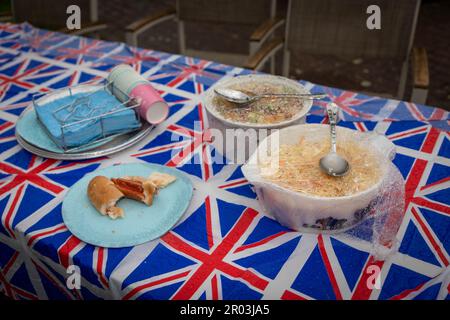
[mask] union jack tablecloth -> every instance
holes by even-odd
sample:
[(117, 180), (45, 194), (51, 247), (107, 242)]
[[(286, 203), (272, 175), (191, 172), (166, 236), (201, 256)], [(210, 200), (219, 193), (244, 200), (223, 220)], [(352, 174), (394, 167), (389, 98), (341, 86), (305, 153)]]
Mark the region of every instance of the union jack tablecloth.
[[(201, 103), (204, 91), (220, 78), (249, 73), (243, 69), (192, 58), (130, 47), (124, 44), (64, 35), (34, 28), (27, 24), (0, 24), (0, 290), (8, 296), (18, 299), (391, 299), (450, 299), (450, 225), (449, 170), (450, 140), (448, 111), (406, 102), (379, 98), (302, 82), (312, 92), (326, 91), (343, 112), (341, 125), (362, 131), (373, 130), (384, 134), (396, 144), (398, 153), (394, 161), (406, 180), (406, 213), (398, 234), (401, 241), (398, 252), (385, 261), (376, 261), (367, 246), (335, 236), (303, 234), (285, 228), (261, 211), (251, 187), (244, 178), (239, 165), (209, 164), (208, 160), (214, 152), (212, 146), (202, 140), (202, 133), (208, 123)], [(35, 92), (44, 92), (81, 83), (96, 83), (106, 76), (110, 69), (120, 63), (130, 64), (151, 81), (170, 105), (170, 116), (141, 143), (119, 154), (104, 158), (85, 161), (58, 161), (36, 157), (20, 147), (14, 137), (15, 123)], [(69, 232), (61, 219), (61, 204), (67, 190), (85, 174), (99, 168), (126, 162), (150, 162), (175, 166), (189, 174), (195, 188), (192, 203), (180, 222), (162, 238), (139, 246), (119, 249), (106, 249), (83, 243)], [(81, 290), (70, 290), (66, 285), (67, 269), (71, 265), (79, 266), (82, 278)], [(373, 264), (381, 268), (381, 289), (367, 287)], [(324, 118), (323, 104), (315, 103), (307, 122), (321, 122)], [(186, 136), (182, 143), (174, 143), (170, 135), (180, 132), (181, 127)], [(184, 156), (172, 157), (174, 149)], [(202, 161), (191, 165), (192, 157)], [(201, 127), (194, 126), (194, 121), (201, 121)]]

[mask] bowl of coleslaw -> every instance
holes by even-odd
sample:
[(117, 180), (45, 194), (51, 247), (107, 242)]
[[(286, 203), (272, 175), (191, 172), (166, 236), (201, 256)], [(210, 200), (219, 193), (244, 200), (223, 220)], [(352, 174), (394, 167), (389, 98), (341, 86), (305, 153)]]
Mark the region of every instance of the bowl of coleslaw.
[(365, 133), (337, 126), (338, 153), (344, 156), (350, 164), (349, 173), (343, 177), (331, 177), (322, 172), (319, 167), (319, 159), (329, 151), (329, 126), (322, 124), (306, 124), (283, 128), (264, 139), (242, 168), (243, 174), (254, 187), (262, 207), (282, 224), (298, 231), (334, 233), (349, 229), (371, 214), (375, 210), (390, 168), (391, 162), (395, 155), (395, 145), (383, 136), (373, 133)]

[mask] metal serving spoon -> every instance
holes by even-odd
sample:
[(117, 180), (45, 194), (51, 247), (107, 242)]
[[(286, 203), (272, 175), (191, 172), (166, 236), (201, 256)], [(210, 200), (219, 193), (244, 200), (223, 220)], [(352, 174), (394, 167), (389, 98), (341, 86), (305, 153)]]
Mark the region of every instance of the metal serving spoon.
[(329, 120), (330, 126), (331, 145), (331, 149), (329, 153), (325, 156), (320, 159), (320, 168), (326, 173), (331, 176), (337, 177), (342, 176), (348, 173), (350, 167), (348, 161), (336, 153), (336, 129), (337, 115), (338, 109), (337, 105), (333, 103), (329, 103), (327, 106), (327, 112)]
[(241, 91), (232, 89), (224, 88), (215, 88), (214, 91), (215, 93), (226, 100), (234, 103), (238, 105), (245, 105), (260, 99), (262, 98), (271, 97), (292, 98), (315, 99), (321, 99), (327, 96), (326, 94), (265, 94), (255, 95), (251, 96)]

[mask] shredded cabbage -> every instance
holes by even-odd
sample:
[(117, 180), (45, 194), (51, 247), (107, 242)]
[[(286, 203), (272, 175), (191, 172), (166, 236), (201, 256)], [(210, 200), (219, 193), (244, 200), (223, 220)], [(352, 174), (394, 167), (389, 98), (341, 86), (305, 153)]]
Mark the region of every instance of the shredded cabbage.
[[(379, 181), (382, 175), (380, 166), (377, 155), (366, 147), (365, 148), (361, 142), (350, 140), (339, 141), (337, 145), (337, 153), (345, 158), (350, 163), (350, 170), (344, 177), (332, 177), (321, 171), (318, 161), (330, 151), (330, 141), (319, 141), (308, 138), (302, 137), (299, 142), (293, 145), (289, 145), (285, 144), (281, 145), (277, 153), (264, 160), (259, 162), (262, 177), (280, 186), (296, 192), (326, 197), (335, 197), (352, 195), (364, 191)], [(278, 168), (274, 171), (273, 169), (275, 164), (271, 162), (279, 160)]]

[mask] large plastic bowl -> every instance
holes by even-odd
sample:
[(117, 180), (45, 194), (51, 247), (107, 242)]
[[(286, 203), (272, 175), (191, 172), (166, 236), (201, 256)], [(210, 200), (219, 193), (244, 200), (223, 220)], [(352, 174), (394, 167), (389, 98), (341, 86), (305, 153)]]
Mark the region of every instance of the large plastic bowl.
[(273, 143), (286, 144), (296, 144), (301, 136), (313, 137), (323, 141), (329, 137), (329, 126), (320, 124), (308, 124), (294, 126), (282, 129), (263, 140), (247, 162), (242, 168), (243, 173), (249, 182), (254, 185), (259, 201), (264, 209), (273, 216), (283, 225), (299, 231), (314, 232), (325, 232), (330, 233), (341, 232), (354, 226), (370, 213), (376, 204), (381, 193), (383, 184), (387, 177), (390, 163), (395, 155), (395, 145), (383, 136), (372, 133), (364, 133), (341, 127), (337, 127), (338, 144), (340, 139), (352, 139), (363, 141), (369, 150), (374, 151), (378, 158), (382, 173), (379, 180), (374, 185), (363, 191), (352, 195), (339, 197), (323, 197), (297, 192), (284, 188), (265, 179), (260, 174), (260, 168), (258, 164), (258, 154), (263, 160), (268, 154), (268, 149)]

